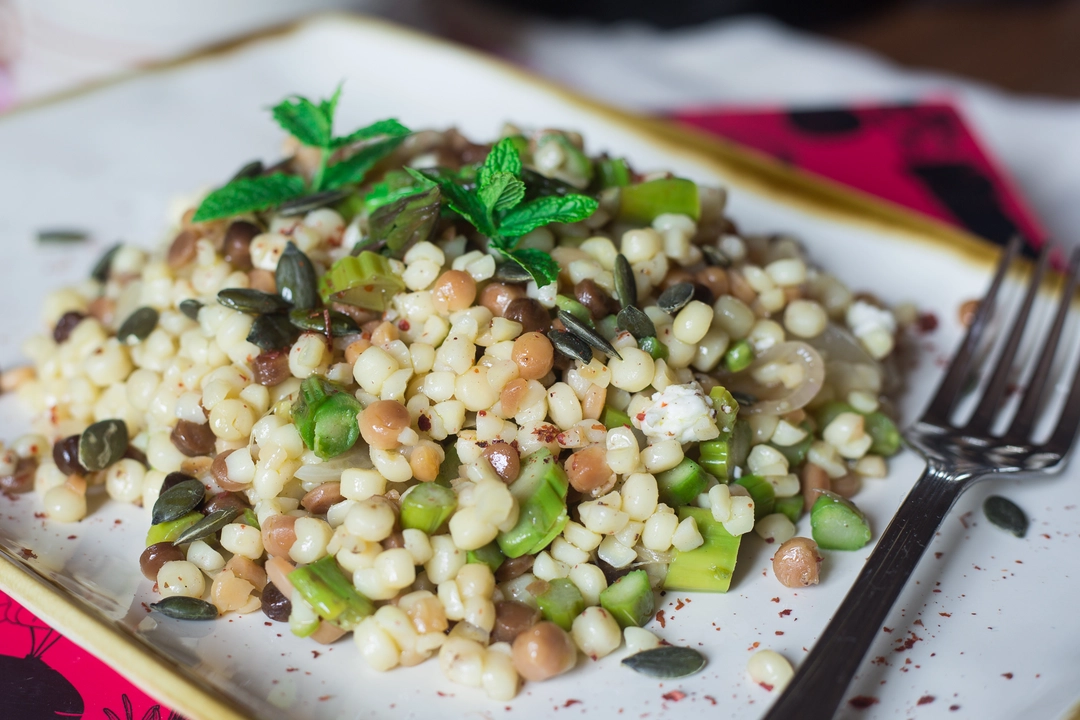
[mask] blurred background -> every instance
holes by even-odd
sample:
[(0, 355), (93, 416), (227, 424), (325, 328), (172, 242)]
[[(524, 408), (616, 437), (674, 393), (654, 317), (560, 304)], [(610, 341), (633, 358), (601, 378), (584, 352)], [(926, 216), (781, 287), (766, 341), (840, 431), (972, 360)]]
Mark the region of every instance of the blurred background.
[(997, 240), (1019, 231), (1037, 241), (1048, 234), (1066, 239), (1080, 228), (1080, 208), (1071, 191), (1080, 181), (1080, 0), (505, 0), (95, 0), (0, 0), (0, 111), (322, 11), (339, 10), (379, 16), (486, 50), (607, 102), (639, 112), (669, 116), (743, 144), (787, 162)]

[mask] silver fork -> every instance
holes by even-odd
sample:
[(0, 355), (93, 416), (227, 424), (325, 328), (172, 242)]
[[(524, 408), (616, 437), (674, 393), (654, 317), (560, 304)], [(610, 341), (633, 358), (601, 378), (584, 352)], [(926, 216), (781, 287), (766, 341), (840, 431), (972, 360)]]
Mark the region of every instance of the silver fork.
[(1007, 246), (989, 288), (962, 343), (922, 418), (904, 432), (906, 440), (923, 455), (928, 465), (886, 529), (846, 597), (784, 692), (766, 715), (764, 720), (826, 720), (834, 716), (853, 676), (886, 617), (949, 510), (961, 494), (979, 480), (1003, 474), (1056, 472), (1062, 467), (1080, 425), (1080, 367), (1074, 375), (1062, 415), (1047, 442), (1035, 445), (1030, 438), (1043, 406), (1042, 398), (1077, 284), (1080, 249), (1072, 254), (1063, 293), (1037, 364), (1014, 419), (1002, 437), (992, 436), (990, 430), (1006, 399), (1009, 378), (1027, 321), (1047, 267), (1049, 242), (1041, 254), (1000, 355), (971, 419), (961, 428), (950, 422), (976, 362), (974, 354), (986, 335), (998, 291), (1021, 243), (1015, 237)]

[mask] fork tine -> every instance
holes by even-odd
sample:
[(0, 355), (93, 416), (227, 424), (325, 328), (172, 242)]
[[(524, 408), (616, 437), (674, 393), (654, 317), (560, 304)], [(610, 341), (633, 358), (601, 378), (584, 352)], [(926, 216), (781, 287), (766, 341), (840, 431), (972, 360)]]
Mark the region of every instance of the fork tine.
[(1037, 365), (1030, 379), (1019, 408), (1009, 428), (1004, 437), (1015, 442), (1021, 442), (1029, 438), (1040, 406), (1040, 401), (1046, 386), (1065, 322), (1077, 287), (1077, 276), (1080, 269), (1080, 248), (1076, 248), (1071, 254), (1062, 297), (1060, 301), (1050, 330)]
[(962, 343), (922, 417), (923, 420), (940, 426), (949, 425), (949, 417), (964, 386), (974, 354), (992, 315), (992, 307), (1005, 275), (1020, 246), (1021, 240), (1019, 236), (1014, 236), (1006, 246), (987, 293), (979, 305), (976, 315), (969, 328)]
[(1050, 253), (1051, 243), (1047, 242), (1042, 249), (1036, 266), (1029, 281), (1029, 285), (1021, 306), (1014, 320), (1008, 338), (981, 399), (964, 431), (973, 434), (985, 434), (992, 425), (1002, 400), (1006, 393), (1008, 380), (1011, 373), (1016, 354), (1028, 323), (1028, 318), (1044, 276)]

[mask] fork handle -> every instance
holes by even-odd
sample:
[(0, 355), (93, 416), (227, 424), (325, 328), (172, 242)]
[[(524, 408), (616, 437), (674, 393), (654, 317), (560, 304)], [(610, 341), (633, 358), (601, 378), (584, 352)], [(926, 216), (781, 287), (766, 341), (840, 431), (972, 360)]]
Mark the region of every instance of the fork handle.
[(828, 720), (833, 718), (851, 680), (873, 640), (881, 631), (882, 624), (950, 508), (969, 483), (971, 476), (930, 460), (927, 467), (902, 504), (881, 537), (849, 592), (785, 691), (765, 716), (764, 720)]

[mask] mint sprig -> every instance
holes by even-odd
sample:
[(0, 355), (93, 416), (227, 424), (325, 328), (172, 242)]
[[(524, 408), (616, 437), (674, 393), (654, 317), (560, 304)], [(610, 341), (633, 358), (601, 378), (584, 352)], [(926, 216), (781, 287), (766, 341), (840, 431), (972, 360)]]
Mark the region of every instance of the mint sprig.
[(521, 176), (523, 169), (521, 158), (511, 138), (505, 138), (494, 146), (477, 172), (475, 187), (464, 186), (453, 174), (443, 171), (407, 169), (419, 181), (437, 184), (449, 206), (490, 239), (491, 245), (505, 257), (521, 265), (541, 287), (556, 281), (559, 270), (557, 263), (546, 253), (532, 248), (517, 249), (520, 236), (553, 222), (570, 223), (587, 219), (596, 209), (599, 203), (593, 198), (577, 194), (542, 197), (523, 203), (526, 188)]
[[(300, 95), (293, 95), (271, 108), (271, 114), (279, 125), (302, 144), (320, 150), (320, 161), (309, 185), (301, 176), (283, 173), (234, 180), (209, 194), (192, 217), (196, 223), (270, 209), (286, 201), (305, 195), (361, 183), (372, 167), (396, 148), (411, 131), (395, 119), (381, 120), (342, 136), (333, 135), (333, 122), (341, 91), (340, 85), (330, 97), (316, 103)], [(363, 147), (338, 162), (329, 162), (336, 151), (357, 143), (382, 138)]]

